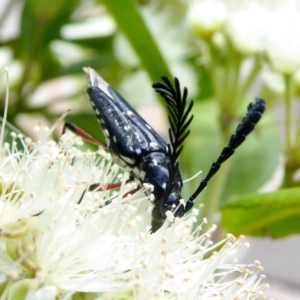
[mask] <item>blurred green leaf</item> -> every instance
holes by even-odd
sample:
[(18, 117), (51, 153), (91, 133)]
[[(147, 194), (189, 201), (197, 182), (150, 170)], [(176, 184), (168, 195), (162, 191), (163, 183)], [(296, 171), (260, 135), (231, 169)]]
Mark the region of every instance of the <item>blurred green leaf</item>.
[(87, 38), (79, 39), (75, 39), (75, 38), (69, 41), (70, 42), (76, 45), (79, 45), (86, 48), (93, 49), (100, 57), (98, 58), (101, 58), (102, 53), (103, 54), (109, 54), (113, 57), (113, 36), (109, 35), (110, 36), (96, 37)]
[[(102, 70), (103, 68), (107, 66), (111, 67), (112, 62), (114, 62), (113, 56), (109, 54), (105, 55), (101, 55), (95, 54), (95, 56), (90, 56), (86, 59), (85, 60), (81, 60), (78, 62), (67, 66), (62, 69), (61, 75), (65, 75), (76, 74), (81, 72), (82, 73), (83, 68), (88, 66), (92, 66), (94, 69), (98, 69)], [(103, 70), (101, 74), (104, 73)]]
[[(72, 13), (78, 4), (80, 0), (71, 0), (67, 2), (58, 0), (44, 0), (44, 1), (26, 0), (21, 21), (21, 31), (20, 35), (22, 46), (25, 48), (19, 50), (29, 50), (33, 48), (36, 50), (39, 46), (43, 46), (60, 36), (60, 30), (62, 26), (68, 22)], [(36, 43), (38, 44), (31, 44)]]
[(277, 192), (263, 194), (259, 194), (246, 196), (236, 201), (228, 203), (222, 207), (222, 224), (227, 231), (236, 235), (245, 234), (255, 236), (261, 236), (270, 235), (274, 238), (284, 237), (293, 234), (300, 233), (300, 188), (296, 188), (284, 189)]
[(135, 1), (131, 0), (124, 0), (120, 1), (116, 0), (100, 0), (107, 8), (114, 18), (120, 29), (125, 35), (136, 52), (141, 61), (142, 64), (147, 71), (152, 81), (157, 81), (163, 75), (167, 75), (168, 77), (172, 77), (168, 67), (151, 34), (145, 24), (137, 8)]
[(52, 54), (49, 47), (50, 42), (56, 39), (60, 38), (60, 30), (62, 26), (68, 22), (72, 13), (79, 1), (77, 0), (72, 0), (67, 2), (58, 0), (47, 0), (43, 1), (27, 0), (25, 3), (21, 19), (20, 30), (20, 40), (16, 49), (15, 47), (15, 56), (23, 59), (24, 65), (24, 72), (22, 78), (21, 85), (25, 84), (28, 81), (39, 82), (43, 80), (57, 76), (59, 73), (60, 68), (58, 63)]
[(209, 71), (205, 65), (201, 64), (197, 64), (197, 62), (195, 61), (193, 62), (192, 62), (195, 67), (195, 71), (199, 74), (198, 79), (199, 80), (198, 84), (200, 88), (201, 86), (200, 90), (199, 99), (203, 100), (208, 99), (214, 97), (214, 90), (211, 78), (211, 73), (210, 75)]

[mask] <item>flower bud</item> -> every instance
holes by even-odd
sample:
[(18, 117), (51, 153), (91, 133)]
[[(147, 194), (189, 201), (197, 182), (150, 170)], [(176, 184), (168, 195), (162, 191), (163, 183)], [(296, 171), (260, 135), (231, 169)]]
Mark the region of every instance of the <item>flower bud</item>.
[(289, 4), (282, 8), (278, 9), (278, 13), (276, 15), (274, 25), (272, 28), (269, 38), (267, 42), (266, 53), (268, 57), (270, 63), (277, 72), (288, 75), (293, 73), (300, 68), (300, 30), (299, 32), (300, 24), (300, 14), (296, 7), (289, 2)]
[(226, 31), (232, 43), (234, 48), (240, 53), (244, 55), (251, 55), (260, 52), (264, 49), (266, 37), (270, 27), (271, 23), (271, 13), (267, 11), (264, 7), (255, 3), (251, 3), (238, 11), (233, 12), (229, 18), (228, 25)]
[(194, 34), (201, 38), (207, 38), (212, 36), (216, 32), (220, 30), (223, 26), (226, 20), (228, 15), (228, 11), (226, 6), (222, 1), (214, 0), (205, 0), (203, 1), (195, 1), (189, 8), (187, 15), (188, 23), (191, 30)]

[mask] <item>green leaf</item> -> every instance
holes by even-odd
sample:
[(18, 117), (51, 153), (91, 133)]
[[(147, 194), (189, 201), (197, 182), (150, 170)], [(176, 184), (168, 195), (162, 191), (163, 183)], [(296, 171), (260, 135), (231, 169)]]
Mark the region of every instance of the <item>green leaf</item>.
[(101, 2), (105, 5), (115, 20), (120, 29), (126, 37), (136, 52), (141, 61), (142, 64), (148, 73), (152, 81), (156, 81), (163, 75), (171, 77), (171, 73), (151, 34), (145, 24), (137, 8), (135, 1), (131, 0), (102, 0)]
[(77, 0), (72, 0), (67, 2), (58, 0), (49, 0), (41, 1), (29, 0), (24, 2), (24, 7), (22, 14), (20, 28), (20, 38), (15, 49), (16, 53), (16, 56), (22, 60), (24, 64), (24, 72), (22, 76), (22, 85), (28, 81), (32, 81), (37, 83), (41, 81), (55, 76), (58, 74), (59, 66), (52, 54), (49, 47), (50, 43), (55, 39), (59, 39), (61, 27), (68, 22), (72, 13), (79, 1)]
[(77, 0), (72, 0), (67, 2), (58, 0), (47, 0), (43, 1), (27, 0), (24, 7), (21, 22), (21, 31), (20, 36), (23, 47), (21, 50), (30, 50), (33, 48), (36, 52), (42, 46), (48, 45), (53, 40), (60, 37), (60, 30), (63, 25), (69, 21), (70, 16), (77, 5), (79, 1)]
[(269, 235), (274, 238), (278, 238), (288, 236), (288, 235), (300, 233), (300, 188), (296, 188), (284, 189), (277, 192), (262, 194), (250, 195), (233, 202), (226, 204), (222, 209), (222, 224), (228, 232), (230, 232), (236, 235), (245, 234), (255, 236), (262, 236)]

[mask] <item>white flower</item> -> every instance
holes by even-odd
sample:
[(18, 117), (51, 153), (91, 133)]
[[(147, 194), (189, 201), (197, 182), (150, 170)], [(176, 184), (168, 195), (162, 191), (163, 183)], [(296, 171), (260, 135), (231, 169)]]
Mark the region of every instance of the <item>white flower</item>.
[[(235, 254), (242, 243), (230, 235), (218, 243), (214, 245), (209, 237), (216, 227), (214, 225), (207, 233), (201, 233), (201, 226), (192, 229), (196, 219), (197, 209), (180, 219), (175, 219), (170, 211), (164, 224), (155, 234), (150, 234), (151, 213), (150, 188), (146, 186), (131, 196), (127, 193), (136, 187), (136, 183), (125, 184), (128, 174), (119, 173), (119, 168), (113, 162), (109, 155), (102, 150), (95, 152), (83, 152), (79, 150), (78, 139), (69, 134), (62, 135), (59, 144), (48, 140), (52, 130), (37, 127), (36, 131), (39, 136), (37, 143), (12, 132), (13, 141), (11, 145), (3, 144), (0, 159), (0, 212), (0, 269), (1, 299), (55, 300), (60, 299), (75, 299), (81, 293), (88, 293), (89, 299), (251, 299), (264, 299), (263, 291), (267, 286), (260, 283), (263, 276), (259, 277), (258, 273), (262, 268), (258, 262), (253, 265), (241, 265), (234, 259)], [(119, 191), (86, 191), (90, 184), (116, 182), (122, 181)], [(23, 146), (19, 150), (16, 141)]]
[[(75, 292), (95, 292), (98, 296), (115, 298), (127, 295), (131, 299), (146, 299), (167, 297), (171, 299), (214, 299), (221, 294), (256, 300), (262, 287), (258, 285), (256, 271), (249, 271), (243, 266), (231, 262), (238, 247), (239, 243), (229, 236), (217, 245), (213, 245), (209, 237), (214, 228), (201, 236), (199, 227), (194, 233), (191, 229), (196, 217), (190, 215), (178, 220), (171, 227), (168, 221), (157, 233), (150, 235), (149, 230), (151, 216), (149, 199), (142, 190), (133, 196), (122, 198), (132, 187), (124, 184), (113, 197), (111, 192), (86, 192), (80, 204), (78, 202), (88, 185), (97, 182), (105, 183), (121, 179), (117, 175), (117, 168), (105, 153), (82, 152), (78, 150), (72, 137), (64, 135), (59, 145), (45, 140), (34, 143), (28, 139), (22, 139), (25, 151), (19, 152), (15, 146), (4, 145), (0, 165), (2, 194), (0, 200), (1, 217), (0, 224), (0, 281), (7, 284), (6, 293), (15, 293), (24, 287), (28, 291), (29, 299), (46, 299), (46, 295), (53, 295), (48, 299), (69, 299)], [(218, 252), (212, 253), (219, 245), (224, 245)], [(111, 203), (105, 206), (105, 201), (112, 199)], [(31, 273), (34, 278), (25, 278)]]
[(273, 91), (279, 95), (284, 93), (285, 89), (284, 81), (283, 77), (279, 74), (273, 71), (269, 70), (265, 70), (262, 75), (262, 79), (265, 85)]
[(272, 19), (272, 15), (270, 11), (268, 11), (266, 7), (254, 2), (250, 2), (247, 6), (243, 6), (241, 9), (232, 11), (228, 20), (226, 31), (235, 49), (239, 52), (245, 55), (251, 55), (260, 52), (264, 49), (266, 41), (267, 35), (270, 29)]
[(228, 11), (227, 7), (223, 1), (217, 0), (207, 0), (199, 1), (201, 0), (196, 0), (190, 5), (187, 13), (187, 17), (188, 23), (192, 31), (198, 36), (202, 38), (206, 38), (211, 36), (222, 28), (228, 16)]
[(289, 2), (284, 2), (284, 6), (278, 6), (277, 13), (274, 19), (274, 24), (271, 31), (267, 44), (266, 52), (271, 64), (275, 71), (284, 74), (292, 74), (300, 68), (300, 30), (299, 32), (300, 24), (300, 16), (298, 3), (293, 1), (287, 1)]

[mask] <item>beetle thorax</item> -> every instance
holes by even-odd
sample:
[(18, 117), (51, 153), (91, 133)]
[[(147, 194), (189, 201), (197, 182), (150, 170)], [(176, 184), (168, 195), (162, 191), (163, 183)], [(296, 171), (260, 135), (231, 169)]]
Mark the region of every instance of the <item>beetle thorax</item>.
[(181, 176), (180, 176), (179, 172), (175, 172), (179, 174), (170, 174), (171, 170), (170, 165), (170, 161), (169, 157), (165, 153), (159, 152), (152, 152), (143, 158), (138, 167), (135, 171), (139, 172), (139, 174), (134, 174), (139, 176), (141, 183), (148, 183), (152, 185), (154, 189), (153, 193), (156, 199), (164, 197), (170, 183), (171, 178), (173, 179), (171, 183), (172, 188), (167, 193), (175, 192), (180, 194), (182, 186)]

